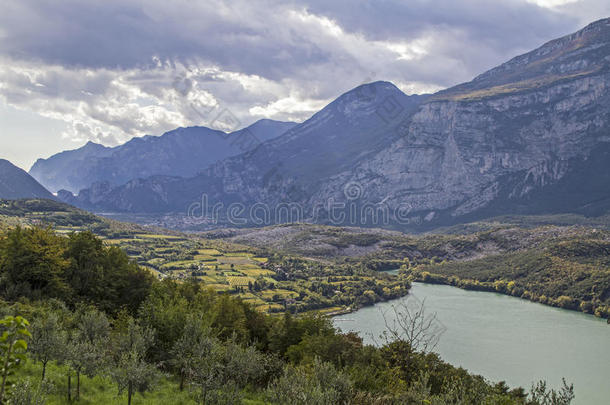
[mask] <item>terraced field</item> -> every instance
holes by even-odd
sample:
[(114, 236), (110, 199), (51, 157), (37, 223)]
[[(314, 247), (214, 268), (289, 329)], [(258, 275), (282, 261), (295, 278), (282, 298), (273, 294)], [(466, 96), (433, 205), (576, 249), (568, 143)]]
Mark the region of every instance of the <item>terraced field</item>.
[(73, 232), (90, 231), (102, 238), (106, 244), (118, 246), (130, 256), (159, 279), (171, 279), (180, 283), (196, 280), (206, 287), (222, 293), (236, 294), (262, 312), (282, 312), (287, 310), (296, 313), (314, 310), (340, 311), (406, 295), (409, 283), (399, 277), (381, 274), (366, 268), (359, 262), (341, 262), (331, 263), (304, 258), (300, 255), (264, 246), (255, 247), (204, 235), (187, 234), (161, 229), (157, 229), (106, 219), (61, 203), (49, 200), (0, 200), (0, 230), (16, 226), (50, 226), (58, 233), (68, 235)]

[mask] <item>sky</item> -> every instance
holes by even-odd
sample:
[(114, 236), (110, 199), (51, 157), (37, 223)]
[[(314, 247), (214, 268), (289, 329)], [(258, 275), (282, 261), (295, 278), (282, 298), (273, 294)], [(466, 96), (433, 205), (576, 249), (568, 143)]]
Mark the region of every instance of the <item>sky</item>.
[(555, 38), (576, 31), (591, 22), (610, 16), (610, 0), (308, 0), (304, 1), (278, 0), (107, 0), (103, 1), (61, 0), (0, 0), (0, 156), (28, 171), (34, 161), (91, 141), (113, 146), (137, 136), (158, 135), (180, 126), (202, 125), (232, 131), (264, 118), (301, 122), (343, 93), (361, 84), (383, 79), (394, 83), (407, 94), (433, 92), (469, 80), (484, 71)]

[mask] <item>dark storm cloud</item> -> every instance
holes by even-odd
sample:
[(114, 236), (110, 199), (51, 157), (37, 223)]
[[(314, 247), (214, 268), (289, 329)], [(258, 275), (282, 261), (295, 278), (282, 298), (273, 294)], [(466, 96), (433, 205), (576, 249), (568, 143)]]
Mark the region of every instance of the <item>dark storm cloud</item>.
[[(456, 53), (467, 47), (481, 47), (496, 50), (490, 58), (497, 63), (498, 54), (509, 55), (577, 28), (579, 22), (577, 18), (553, 12), (521, 0), (495, 1), (482, 0), (390, 1), (356, 1), (352, 0), (287, 2), (283, 1), (232, 1), (228, 2), (206, 1), (183, 1), (169, 2), (147, 1), (119, 1), (87, 2), (71, 1), (6, 1), (0, 21), (4, 31), (0, 41), (0, 51), (15, 58), (39, 59), (51, 63), (72, 66), (118, 68), (151, 67), (153, 55), (171, 61), (193, 62), (201, 60), (220, 65), (225, 69), (277, 79), (291, 76), (304, 65), (323, 65), (338, 59), (348, 64), (359, 62), (330, 43), (316, 43), (310, 31), (284, 18), (287, 10), (303, 10), (335, 20), (346, 32), (358, 33), (371, 40), (386, 41), (408, 40), (432, 32), (460, 33), (460, 38), (447, 38), (446, 51)], [(489, 65), (484, 54), (465, 62), (469, 66)]]
[[(192, 103), (231, 111), (244, 124), (263, 117), (303, 120), (336, 96), (365, 81), (390, 80), (409, 93), (428, 92), (469, 80), (481, 72), (554, 38), (572, 32), (610, 12), (610, 4), (605, 0), (401, 0), (313, 0), (299, 1), (259, 0), (174, 0), (111, 0), (95, 2), (76, 0), (4, 0), (0, 17), (0, 99), (12, 106), (67, 122), (72, 129), (63, 135), (81, 141), (86, 139), (122, 141), (134, 135), (157, 134), (180, 125), (208, 124), (192, 107)], [(192, 86), (188, 94), (174, 89), (177, 79)]]
[(188, 1), (165, 2), (157, 1), (120, 1), (88, 2), (68, 0), (59, 2), (45, 1), (10, 1), (0, 18), (5, 33), (0, 38), (0, 51), (15, 58), (36, 59), (51, 63), (77, 67), (134, 68), (149, 68), (153, 65), (152, 56), (173, 62), (196, 63), (201, 60), (220, 65), (226, 69), (251, 74), (263, 74), (276, 78), (280, 71), (284, 76), (291, 73), (291, 67), (314, 61), (323, 62), (333, 58), (332, 54), (310, 41), (305, 33), (286, 27), (277, 27), (278, 21), (266, 17), (274, 11), (286, 11), (286, 5), (263, 2), (258, 5), (251, 2), (244, 2)]

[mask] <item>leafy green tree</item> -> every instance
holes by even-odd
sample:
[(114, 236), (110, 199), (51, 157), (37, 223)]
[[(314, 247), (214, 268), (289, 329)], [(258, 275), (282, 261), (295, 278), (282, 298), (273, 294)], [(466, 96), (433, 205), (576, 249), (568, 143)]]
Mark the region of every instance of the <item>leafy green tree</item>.
[(5, 238), (0, 239), (0, 265), (1, 283), (5, 296), (10, 299), (16, 299), (22, 296), (33, 298), (52, 297), (64, 298), (70, 295), (69, 287), (65, 282), (63, 276), (68, 264), (64, 257), (65, 244), (64, 239), (55, 235), (52, 229), (35, 227), (25, 229), (18, 226), (8, 231)]
[(7, 381), (8, 376), (12, 374), (26, 359), (27, 344), (26, 339), (30, 338), (31, 334), (28, 330), (29, 322), (20, 316), (8, 316), (0, 321), (0, 327), (2, 330), (2, 334), (0, 337), (0, 356), (1, 366), (0, 373), (1, 377), (0, 394), (0, 405), (4, 401), (6, 393)]
[(127, 392), (128, 401), (128, 405), (130, 405), (133, 395), (137, 392), (141, 393), (152, 389), (160, 376), (160, 374), (155, 366), (146, 362), (146, 355), (148, 351), (154, 343), (154, 333), (150, 329), (141, 327), (131, 317), (115, 331), (113, 338), (113, 359), (110, 371), (110, 375), (117, 385), (119, 393)]
[(155, 335), (155, 351), (151, 354), (151, 359), (156, 362), (162, 363), (170, 360), (170, 353), (178, 339), (180, 339), (184, 329), (188, 323), (186, 319), (188, 313), (193, 313), (192, 302), (187, 300), (180, 292), (180, 286), (173, 282), (164, 282), (156, 285), (151, 289), (151, 293), (143, 303), (139, 311), (139, 322), (142, 327), (154, 331)]
[(180, 383), (179, 388), (181, 391), (184, 389), (185, 379), (194, 373), (194, 369), (198, 361), (197, 356), (202, 353), (197, 353), (197, 349), (201, 347), (202, 340), (207, 339), (210, 334), (209, 326), (204, 323), (201, 319), (191, 315), (187, 317), (183, 330), (183, 334), (174, 345), (171, 351), (170, 363), (180, 376)]
[(76, 375), (77, 382), (76, 389), (76, 400), (80, 399), (80, 378), (82, 373), (91, 378), (104, 366), (107, 339), (110, 331), (110, 326), (107, 318), (103, 313), (94, 309), (85, 309), (76, 314), (76, 330), (73, 332), (66, 351), (66, 362), (69, 368), (68, 373), (70, 379), (73, 371)]
[(41, 380), (45, 379), (46, 368), (49, 361), (60, 359), (65, 351), (65, 344), (66, 340), (65, 331), (63, 331), (57, 315), (53, 313), (47, 313), (40, 318), (32, 322), (31, 331), (31, 337), (29, 341), (29, 350), (33, 358), (42, 363), (42, 373)]
[(348, 376), (337, 370), (329, 363), (324, 363), (316, 359), (310, 368), (287, 366), (283, 375), (272, 383), (267, 391), (267, 396), (272, 403), (281, 404), (310, 405), (343, 404), (349, 404), (353, 396), (353, 385)]
[(248, 338), (248, 332), (246, 326), (247, 321), (244, 310), (237, 300), (227, 294), (222, 294), (216, 301), (213, 308), (213, 322), (212, 326), (217, 330), (221, 339), (226, 339), (231, 338), (235, 334), (241, 342)]
[(92, 302), (102, 311), (114, 314), (125, 307), (134, 315), (142, 302), (148, 295), (153, 279), (151, 274), (138, 266), (136, 262), (130, 259), (124, 251), (117, 247), (106, 247), (100, 239), (89, 231), (71, 234), (68, 239), (65, 256), (69, 263), (66, 273), (66, 278), (70, 284), (78, 301)]
[(257, 381), (265, 372), (264, 366), (266, 362), (265, 356), (252, 346), (245, 347), (238, 344), (234, 338), (224, 343), (212, 337), (204, 336), (198, 343), (195, 352), (195, 361), (191, 369), (189, 379), (194, 389), (194, 395), (197, 401), (202, 404), (217, 403), (241, 403), (241, 394), (240, 390), (250, 383)]

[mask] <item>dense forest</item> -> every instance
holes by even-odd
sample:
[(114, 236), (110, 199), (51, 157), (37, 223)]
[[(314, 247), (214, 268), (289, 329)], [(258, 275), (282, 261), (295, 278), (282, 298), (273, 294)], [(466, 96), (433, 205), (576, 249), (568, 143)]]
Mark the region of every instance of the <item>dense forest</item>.
[(558, 391), (549, 390), (542, 381), (527, 392), (520, 388), (511, 389), (503, 383), (492, 383), (446, 363), (410, 335), (396, 330), (377, 346), (364, 345), (358, 335), (338, 333), (327, 317), (313, 313), (295, 317), (289, 313), (274, 316), (261, 313), (237, 296), (204, 288), (202, 283), (193, 278), (181, 282), (168, 279), (160, 281), (141, 268), (119, 248), (107, 245), (89, 231), (60, 236), (48, 227), (14, 227), (0, 237), (0, 290), (3, 334), (0, 339), (1, 371), (0, 402), (14, 404), (73, 403), (160, 403), (341, 404), (455, 404), (459, 403), (496, 404), (568, 404), (574, 396), (569, 385)]

